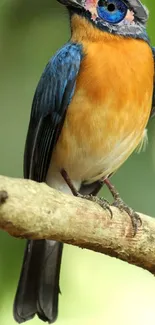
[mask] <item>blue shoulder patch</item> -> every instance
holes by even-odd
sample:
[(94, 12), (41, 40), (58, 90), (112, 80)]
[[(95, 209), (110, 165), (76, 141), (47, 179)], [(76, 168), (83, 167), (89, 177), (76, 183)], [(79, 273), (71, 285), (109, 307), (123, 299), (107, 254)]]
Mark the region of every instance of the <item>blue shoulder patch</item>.
[(31, 113), (30, 123), (26, 143), (24, 165), (24, 174), (26, 178), (30, 178), (40, 182), (45, 181), (47, 172), (53, 149), (56, 143), (62, 128), (64, 121), (67, 109), (74, 93), (76, 85), (76, 79), (79, 72), (81, 62), (83, 55), (82, 46), (79, 44), (69, 42), (56, 53), (54, 57), (51, 58), (44, 71), (39, 82), (34, 96)]

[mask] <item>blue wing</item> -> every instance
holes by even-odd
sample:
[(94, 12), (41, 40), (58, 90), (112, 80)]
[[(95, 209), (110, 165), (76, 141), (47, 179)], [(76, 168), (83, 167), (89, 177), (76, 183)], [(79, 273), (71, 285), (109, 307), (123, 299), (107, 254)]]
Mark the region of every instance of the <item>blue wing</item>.
[(73, 96), (76, 84), (76, 80), (79, 70), (82, 57), (82, 49), (81, 45), (74, 43), (68, 43), (50, 60), (45, 69), (37, 87), (33, 101), (29, 126), (26, 143), (24, 159), (24, 178), (30, 178), (39, 182), (45, 181), (51, 157), (53, 149), (57, 141), (62, 128), (68, 106)]
[[(25, 178), (30, 178), (39, 182), (45, 181), (53, 149), (56, 143), (62, 128), (66, 112), (75, 90), (76, 80), (79, 70), (82, 57), (82, 49), (80, 45), (69, 43), (60, 50), (49, 62), (44, 71), (36, 90), (32, 106), (30, 121), (26, 143), (24, 161), (24, 174)], [(54, 241), (33, 241), (29, 240), (25, 252), (23, 265), (14, 304), (14, 316), (16, 321), (20, 323), (34, 317), (35, 313), (43, 320), (51, 323), (56, 319), (58, 311), (59, 278), (62, 250), (62, 243), (58, 243)]]
[[(152, 109), (151, 113), (151, 117), (155, 116), (155, 74), (154, 76), (154, 85), (153, 96)], [(154, 64), (155, 62), (155, 47), (153, 47), (152, 49), (154, 60)]]

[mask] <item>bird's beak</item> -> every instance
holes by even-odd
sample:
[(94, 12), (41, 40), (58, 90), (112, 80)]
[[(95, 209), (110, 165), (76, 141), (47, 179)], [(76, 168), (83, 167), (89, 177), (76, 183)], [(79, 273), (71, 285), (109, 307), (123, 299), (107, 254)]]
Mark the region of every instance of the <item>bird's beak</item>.
[(141, 0), (128, 0), (128, 2), (134, 10), (136, 14), (137, 17), (145, 23), (148, 19), (148, 11), (146, 7), (142, 5), (143, 4), (139, 1)]
[(58, 0), (58, 1), (66, 6), (78, 7), (79, 8), (83, 7), (85, 3), (85, 0)]

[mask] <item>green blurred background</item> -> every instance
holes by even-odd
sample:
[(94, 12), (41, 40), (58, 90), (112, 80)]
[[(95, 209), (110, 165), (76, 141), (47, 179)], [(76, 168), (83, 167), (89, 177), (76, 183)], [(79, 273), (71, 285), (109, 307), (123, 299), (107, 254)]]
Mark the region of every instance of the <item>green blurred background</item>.
[[(69, 26), (67, 13), (56, 1), (48, 0), (1, 0), (0, 7), (0, 174), (18, 177), (22, 177), (23, 151), (31, 104), (36, 85), (44, 67), (51, 55), (69, 39)], [(82, 324), (126, 325), (130, 324), (137, 325), (155, 324), (155, 279), (152, 275), (145, 271), (110, 257), (66, 245), (64, 251), (61, 272), (61, 292), (58, 325)], [(155, 119), (149, 123), (149, 145), (145, 153), (133, 154), (113, 178), (113, 182), (117, 187), (125, 201), (137, 210), (155, 217)], [(25, 241), (12, 238), (1, 231), (0, 236), (0, 324), (7, 325), (15, 325), (12, 314), (12, 305), (20, 270)], [(144, 3), (149, 7), (150, 15), (148, 30), (152, 43), (155, 44), (155, 4), (152, 0), (148, 0)], [(38, 325), (42, 322), (36, 318), (28, 324)], [(109, 196), (104, 188), (104, 195)]]

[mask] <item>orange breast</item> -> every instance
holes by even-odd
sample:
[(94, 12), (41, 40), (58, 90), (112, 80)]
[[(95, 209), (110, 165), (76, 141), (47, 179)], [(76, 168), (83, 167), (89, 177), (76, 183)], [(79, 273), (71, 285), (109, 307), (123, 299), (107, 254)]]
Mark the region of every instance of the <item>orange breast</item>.
[(79, 179), (91, 182), (113, 172), (124, 162), (137, 146), (142, 138), (150, 113), (152, 100), (153, 84), (154, 64), (151, 49), (144, 41), (119, 37), (100, 32), (103, 36), (94, 41), (82, 39), (83, 46), (85, 54), (77, 81), (76, 90), (71, 103), (68, 109), (64, 125), (52, 158), (55, 162), (58, 168), (65, 168), (72, 179)]

